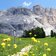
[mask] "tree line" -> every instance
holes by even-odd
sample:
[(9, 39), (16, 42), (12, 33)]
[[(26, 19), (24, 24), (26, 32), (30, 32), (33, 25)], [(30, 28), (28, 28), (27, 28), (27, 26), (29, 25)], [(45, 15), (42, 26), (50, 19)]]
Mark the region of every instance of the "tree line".
[(51, 31), (51, 37), (56, 37), (56, 33), (52, 30)]
[(46, 36), (44, 31), (43, 28), (36, 27), (38, 28), (32, 29), (27, 31), (26, 29), (24, 32), (24, 33), (23, 37), (27, 37), (25, 38), (30, 37), (41, 38), (45, 38), (45, 36)]
[[(41, 38), (45, 38), (46, 37), (45, 32), (43, 28), (38, 27), (30, 30), (25, 30), (23, 36), (24, 37), (28, 38), (29, 37)], [(56, 34), (52, 29), (50, 35), (52, 37), (56, 37)]]

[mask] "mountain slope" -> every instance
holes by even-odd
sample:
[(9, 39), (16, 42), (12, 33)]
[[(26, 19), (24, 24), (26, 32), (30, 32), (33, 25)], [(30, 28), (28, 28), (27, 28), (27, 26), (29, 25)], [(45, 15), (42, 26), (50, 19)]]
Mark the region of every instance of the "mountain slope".
[(15, 36), (22, 36), (22, 35), (24, 31), (24, 30), (28, 30), (36, 27), (43, 27), (43, 28), (45, 31), (46, 35), (50, 35), (50, 31), (54, 29), (56, 29), (56, 15), (55, 17), (56, 13), (56, 9), (53, 9), (49, 8), (51, 9), (44, 8), (38, 5), (37, 5), (33, 7), (33, 10), (25, 8), (11, 8), (5, 11), (0, 11), (0, 33), (4, 33), (13, 35), (13, 36), (17, 35)]

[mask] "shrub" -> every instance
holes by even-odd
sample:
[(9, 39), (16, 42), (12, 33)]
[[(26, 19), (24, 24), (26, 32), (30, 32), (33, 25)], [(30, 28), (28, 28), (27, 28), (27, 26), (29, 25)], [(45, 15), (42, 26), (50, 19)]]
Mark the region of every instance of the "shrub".
[(43, 29), (44, 28), (40, 28), (38, 27), (34, 29), (32, 29), (27, 31), (27, 30), (24, 31), (24, 35), (22, 36), (27, 37), (31, 37), (40, 38), (44, 38), (45, 37), (45, 33)]
[(56, 39), (56, 33), (54, 31), (54, 36)]
[(51, 31), (51, 37), (55, 37), (56, 39), (56, 33), (52, 31), (54, 30), (51, 30)]
[(54, 37), (54, 33), (52, 29), (51, 32), (51, 37)]

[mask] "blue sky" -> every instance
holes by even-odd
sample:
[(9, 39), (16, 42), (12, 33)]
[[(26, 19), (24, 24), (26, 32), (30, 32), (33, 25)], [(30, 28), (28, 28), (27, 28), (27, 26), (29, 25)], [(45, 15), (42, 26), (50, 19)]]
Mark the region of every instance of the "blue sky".
[(56, 0), (0, 0), (0, 10), (5, 10), (12, 7), (25, 7), (32, 8), (32, 6), (36, 5), (40, 5), (47, 8), (56, 8)]

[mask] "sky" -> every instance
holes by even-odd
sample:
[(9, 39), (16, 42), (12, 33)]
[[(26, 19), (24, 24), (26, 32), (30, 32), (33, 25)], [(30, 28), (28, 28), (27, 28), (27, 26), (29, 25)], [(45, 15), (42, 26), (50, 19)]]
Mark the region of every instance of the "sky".
[(12, 7), (24, 7), (31, 8), (35, 5), (39, 5), (45, 8), (56, 8), (56, 0), (0, 0), (0, 10), (4, 10), (8, 9)]

